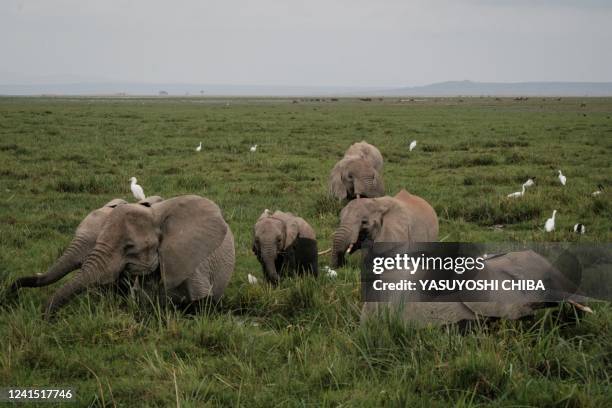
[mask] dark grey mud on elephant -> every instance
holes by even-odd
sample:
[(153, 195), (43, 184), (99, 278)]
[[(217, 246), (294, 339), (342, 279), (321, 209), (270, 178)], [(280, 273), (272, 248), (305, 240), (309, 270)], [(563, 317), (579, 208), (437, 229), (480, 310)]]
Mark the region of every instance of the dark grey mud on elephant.
[(329, 183), (329, 192), (331, 196), (341, 200), (346, 199), (351, 200), (355, 198), (366, 197), (379, 197), (384, 195), (384, 185), (382, 177), (383, 163), (383, 158), (379, 150), (374, 146), (364, 141), (352, 144), (341, 160), (337, 162), (330, 174)]
[[(19, 278), (13, 283), (9, 289), (9, 293), (15, 294), (20, 287), (37, 287), (50, 285), (56, 282), (69, 273), (81, 267), (86, 258), (93, 249), (99, 234), (110, 213), (117, 207), (128, 203), (125, 200), (116, 198), (110, 201), (100, 208), (93, 211), (86, 216), (78, 226), (71, 242), (62, 254), (48, 270), (48, 272)], [(151, 196), (139, 202), (138, 204), (148, 207), (164, 200), (158, 196)]]
[(264, 275), (269, 282), (277, 285), (281, 275), (289, 272), (318, 274), (318, 259), (316, 235), (312, 227), (303, 219), (290, 213), (279, 211), (272, 213), (266, 209), (259, 218), (254, 227), (254, 234), (253, 251), (261, 264)]
[[(187, 304), (206, 298), (217, 301), (222, 295), (234, 270), (235, 257), (233, 235), (218, 206), (210, 200), (194, 195), (186, 195), (166, 200), (149, 206), (138, 204), (120, 204), (108, 214), (93, 248), (83, 263), (80, 271), (68, 282), (54, 293), (48, 301), (45, 310), (45, 317), (50, 318), (75, 295), (91, 287), (115, 283), (123, 276), (142, 279), (144, 287), (153, 286), (160, 288), (160, 294), (179, 304)], [(158, 285), (148, 285), (152, 281)]]
[(345, 261), (345, 254), (350, 254), (360, 248), (364, 240), (368, 239), (374, 242), (433, 242), (437, 240), (438, 234), (438, 219), (435, 211), (427, 201), (402, 189), (398, 194), (393, 197), (388, 196), (376, 198), (362, 198), (351, 201), (343, 208), (340, 214), (340, 226), (334, 231), (332, 246), (331, 263), (332, 267), (344, 266)]

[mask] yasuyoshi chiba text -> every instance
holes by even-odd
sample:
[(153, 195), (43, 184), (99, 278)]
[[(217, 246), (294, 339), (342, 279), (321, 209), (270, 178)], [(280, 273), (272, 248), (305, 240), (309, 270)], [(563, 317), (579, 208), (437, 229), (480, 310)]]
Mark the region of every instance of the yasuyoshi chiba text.
[(403, 279), (395, 282), (386, 282), (379, 279), (372, 282), (373, 289), (377, 291), (423, 291), (427, 292), (446, 291), (498, 291), (501, 289), (503, 291), (545, 291), (546, 289), (542, 280), (530, 280), (526, 279), (518, 280), (501, 280), (469, 279), (463, 280), (459, 279), (455, 280), (430, 280), (426, 279), (414, 280)]

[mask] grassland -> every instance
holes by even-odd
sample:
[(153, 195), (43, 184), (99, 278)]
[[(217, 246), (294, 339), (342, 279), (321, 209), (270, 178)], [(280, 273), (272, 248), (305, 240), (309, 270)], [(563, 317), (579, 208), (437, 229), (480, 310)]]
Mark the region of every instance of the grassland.
[[(612, 307), (602, 302), (593, 306), (597, 312), (575, 321), (568, 306), (542, 312), (532, 320), (484, 325), (464, 334), (453, 327), (443, 329), (406, 327), (391, 318), (360, 328), (358, 261), (354, 259), (333, 278), (285, 279), (277, 289), (247, 284), (247, 272), (261, 277), (260, 267), (250, 250), (252, 225), (264, 208), (289, 210), (306, 218), (316, 229), (321, 249), (328, 247), (340, 206), (325, 197), (328, 172), (350, 143), (364, 139), (379, 146), (385, 158), (384, 176), (389, 193), (403, 187), (431, 202), (440, 216), (441, 232), (446, 241), (569, 241), (612, 242), (611, 158), (612, 154), (612, 99), (434, 99), (418, 102), (340, 100), (336, 101), (173, 99), (1, 98), (0, 111), (0, 289), (12, 278), (45, 270), (64, 249), (81, 218), (113, 197), (131, 198), (128, 179), (135, 175), (147, 194), (168, 197), (194, 192), (218, 202), (236, 237), (237, 266), (222, 306), (191, 317), (167, 308), (138, 306), (111, 293), (91, 293), (72, 302), (53, 324), (41, 321), (41, 305), (55, 287), (23, 291), (19, 301), (0, 309), (0, 386), (75, 385), (80, 405), (116, 406), (319, 406), (343, 405), (442, 406), (534, 406), (601, 407), (612, 403)], [(528, 176), (536, 176), (536, 185), (520, 200), (507, 200), (504, 195), (518, 190)], [(541, 228), (554, 209), (558, 209), (557, 231), (546, 235)], [(579, 237), (570, 231), (576, 221), (587, 225), (587, 234)], [(558, 183), (556, 170), (562, 169), (569, 181), (565, 189)], [(600, 182), (609, 190), (598, 198), (590, 197)], [(412, 154), (406, 147), (413, 138), (420, 143)], [(254, 155), (247, 151), (255, 142), (260, 146)], [(202, 140), (203, 152), (193, 151)]]

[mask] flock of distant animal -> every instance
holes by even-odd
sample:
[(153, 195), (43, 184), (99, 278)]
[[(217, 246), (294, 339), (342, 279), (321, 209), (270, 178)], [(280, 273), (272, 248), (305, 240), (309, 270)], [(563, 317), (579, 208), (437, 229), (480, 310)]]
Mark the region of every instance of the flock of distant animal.
[[(516, 192), (508, 194), (506, 198), (519, 198), (524, 196), (527, 188), (535, 185), (534, 177), (528, 179), (524, 184), (523, 182), (521, 191)], [(557, 212), (556, 208), (553, 212), (551, 217), (547, 219), (544, 225), (544, 231), (549, 232), (553, 232), (555, 229), (555, 219)], [(576, 223), (573, 228), (574, 233), (583, 234), (586, 232), (586, 226), (582, 223)], [(566, 186), (567, 181), (567, 177), (563, 174), (561, 170), (558, 170), (558, 177), (559, 181), (562, 186)], [(604, 190), (604, 186), (600, 183), (595, 191), (590, 194), (594, 197), (599, 196)]]
[[(50, 318), (73, 297), (89, 288), (127, 281), (133, 291), (157, 295), (180, 305), (192, 305), (202, 301), (219, 301), (229, 282), (235, 267), (235, 252), (233, 235), (218, 206), (210, 200), (196, 195), (188, 195), (167, 199), (156, 196), (146, 197), (136, 178), (132, 176), (129, 187), (138, 202), (130, 204), (121, 199), (115, 199), (90, 213), (78, 226), (72, 242), (46, 273), (18, 278), (8, 290), (15, 295), (21, 287), (37, 287), (52, 284), (76, 269), (81, 270), (49, 298), (44, 309), (45, 318)], [(375, 146), (363, 141), (352, 144), (331, 170), (329, 178), (329, 195), (345, 203), (339, 215), (339, 224), (333, 234), (331, 249), (318, 253), (316, 232), (306, 220), (289, 212), (264, 210), (254, 224), (252, 251), (259, 261), (266, 280), (275, 286), (286, 275), (308, 273), (318, 277), (318, 256), (331, 251), (330, 266), (325, 267), (326, 274), (333, 278), (337, 273), (332, 268), (344, 266), (346, 256), (358, 250), (367, 239), (373, 242), (437, 242), (439, 226), (436, 212), (426, 200), (403, 190), (392, 196), (386, 196), (382, 174), (384, 157)], [(414, 303), (407, 318), (445, 323), (474, 318), (479, 315), (515, 318), (531, 313), (536, 305), (513, 308), (489, 306), (486, 310), (476, 310), (460, 302), (439, 304), (428, 302), (429, 306)], [(541, 262), (538, 255), (530, 252), (510, 261), (504, 258), (493, 260), (491, 264), (507, 262), (517, 265)], [(378, 305), (365, 302), (362, 313), (366, 316), (377, 310)], [(534, 182), (532, 178), (523, 184), (523, 190), (507, 197), (521, 197)], [(248, 283), (257, 284), (257, 278), (248, 273)], [(554, 212), (551, 225), (546, 221), (546, 231), (554, 229)], [(564, 186), (567, 179), (559, 172), (560, 180)], [(411, 151), (417, 146), (413, 140), (408, 147)], [(255, 153), (258, 145), (252, 145), (250, 152)], [(513, 267), (504, 264), (504, 272)], [(201, 152), (202, 143), (195, 150)]]

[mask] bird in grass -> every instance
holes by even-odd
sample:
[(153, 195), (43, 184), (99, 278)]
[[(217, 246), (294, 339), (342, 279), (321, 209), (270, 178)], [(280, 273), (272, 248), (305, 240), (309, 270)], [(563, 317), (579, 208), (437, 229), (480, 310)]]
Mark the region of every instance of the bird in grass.
[(530, 187), (534, 185), (535, 185), (535, 177), (531, 177), (533, 178), (528, 178), (528, 179), (523, 185), (526, 187)]
[(258, 283), (258, 281), (256, 277), (249, 273), (247, 277), (248, 279), (249, 284), (254, 285)]
[(598, 190), (594, 191), (592, 194), (593, 197), (600, 195), (604, 190), (604, 188), (602, 184), (598, 184)]
[(552, 217), (546, 220), (544, 228), (546, 232), (550, 232), (554, 231), (555, 227), (555, 217), (557, 212), (556, 208), (552, 213)]
[(200, 142), (198, 146), (197, 146), (195, 150), (197, 151), (195, 152), (200, 152), (202, 149), (202, 142)]
[(329, 267), (330, 266), (325, 266), (324, 268), (325, 272), (328, 277), (333, 278), (337, 277), (337, 272)]
[(409, 151), (411, 151), (416, 147), (417, 143), (417, 142), (418, 141), (414, 140), (410, 143), (409, 147)]
[(526, 184), (523, 184), (522, 186), (522, 190), (517, 192), (512, 193), (507, 195), (507, 198), (516, 198), (521, 197), (523, 196), (525, 192)]
[(254, 153), (255, 151), (256, 153), (257, 147), (258, 146), (256, 143), (254, 146), (253, 144), (250, 148), (250, 152)]
[(137, 184), (137, 180), (135, 177), (131, 177), (130, 182), (131, 180), (131, 190), (135, 198), (140, 201), (140, 200), (144, 200), (146, 197), (144, 193), (143, 189), (141, 186)]
[(567, 177), (562, 174), (561, 170), (558, 170), (559, 176), (558, 176), (560, 183), (564, 186), (566, 185)]
[(578, 223), (574, 225), (573, 230), (576, 233), (583, 234), (586, 232), (586, 228), (584, 224), (580, 223)]
[(522, 197), (525, 193), (525, 189), (534, 185), (535, 183), (533, 179), (536, 177), (532, 178), (529, 178), (526, 182), (522, 184), (522, 189), (521, 191), (512, 193), (507, 195), (508, 198), (513, 198)]

